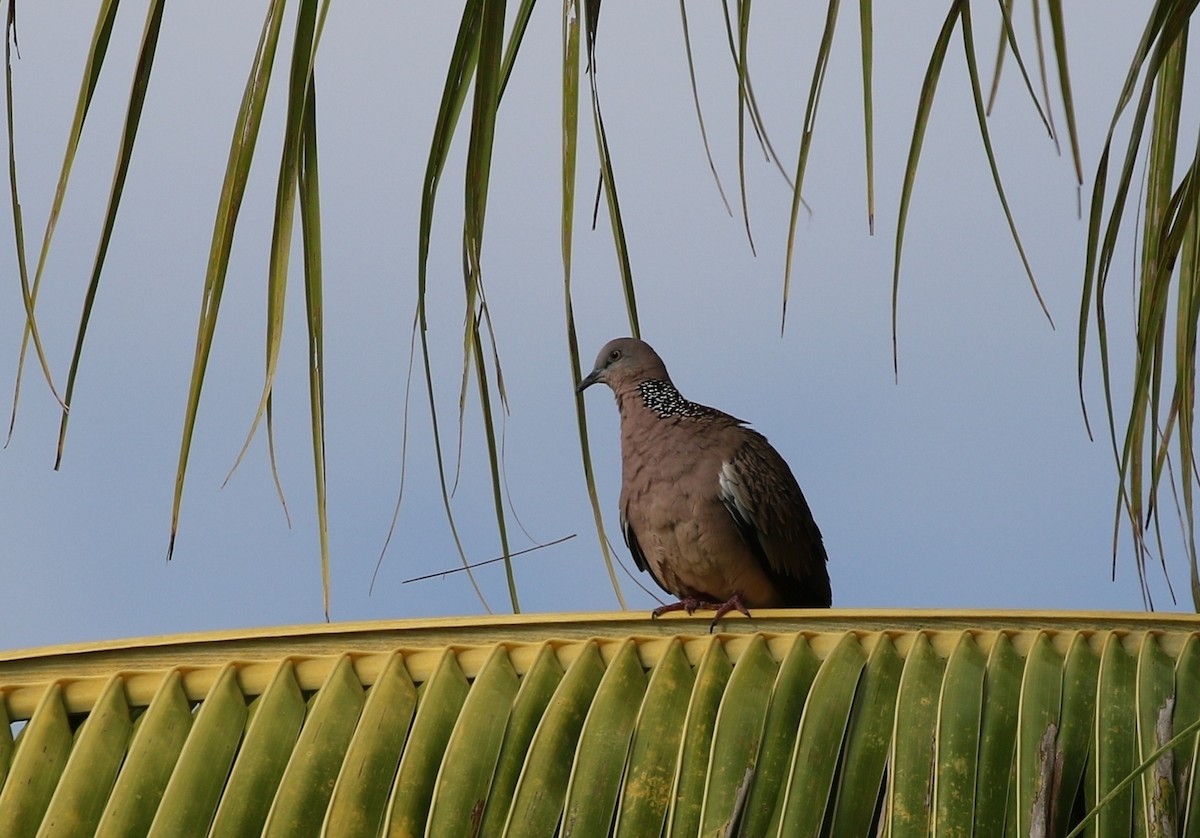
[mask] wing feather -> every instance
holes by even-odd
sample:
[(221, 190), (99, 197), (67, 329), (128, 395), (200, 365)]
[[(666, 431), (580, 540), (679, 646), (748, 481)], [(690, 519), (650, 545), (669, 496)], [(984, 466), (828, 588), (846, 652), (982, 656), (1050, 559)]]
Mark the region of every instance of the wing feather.
[(762, 435), (743, 427), (744, 441), (729, 460), (723, 463), (718, 479), (720, 499), (732, 517), (743, 539), (793, 605), (830, 605), (831, 597), (826, 565), (827, 557), (820, 531), (799, 486), (787, 464)]
[(620, 514), (620, 524), (625, 542), (638, 569), (643, 572), (651, 572), (639, 542), (626, 513), (626, 508), (622, 507)]

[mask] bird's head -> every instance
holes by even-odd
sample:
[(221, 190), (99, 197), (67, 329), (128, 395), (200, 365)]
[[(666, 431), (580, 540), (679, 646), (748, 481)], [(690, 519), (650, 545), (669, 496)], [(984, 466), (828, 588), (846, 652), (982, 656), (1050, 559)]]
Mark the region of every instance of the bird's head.
[(622, 392), (636, 387), (642, 382), (648, 380), (670, 381), (664, 363), (651, 346), (637, 338), (625, 337), (612, 340), (602, 348), (590, 373), (581, 380), (576, 392), (581, 392), (595, 383), (605, 383), (619, 396)]

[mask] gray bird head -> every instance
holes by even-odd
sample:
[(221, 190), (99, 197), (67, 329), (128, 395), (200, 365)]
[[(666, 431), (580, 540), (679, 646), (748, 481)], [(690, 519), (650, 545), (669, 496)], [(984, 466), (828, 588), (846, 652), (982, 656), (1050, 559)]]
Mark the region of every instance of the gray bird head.
[(651, 346), (637, 338), (625, 337), (611, 340), (599, 352), (593, 369), (580, 383), (576, 392), (581, 392), (595, 383), (605, 383), (618, 394), (647, 380), (670, 381), (664, 363)]

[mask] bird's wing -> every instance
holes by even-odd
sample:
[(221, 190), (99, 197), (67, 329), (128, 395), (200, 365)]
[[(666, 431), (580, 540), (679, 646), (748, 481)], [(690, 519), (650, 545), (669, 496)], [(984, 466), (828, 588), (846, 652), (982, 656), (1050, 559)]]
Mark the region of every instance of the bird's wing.
[(650, 569), (632, 526), (628, 518), (626, 508), (623, 504), (620, 511), (620, 524), (625, 542), (631, 554), (636, 566), (640, 571), (653, 573)]
[(829, 605), (829, 598), (826, 565), (827, 558), (821, 534), (800, 488), (785, 461), (759, 433), (743, 427), (744, 441), (723, 464), (719, 476), (719, 497), (733, 519), (744, 540), (789, 599), (799, 604)]
[(627, 507), (623, 504), (620, 511), (620, 524), (625, 542), (638, 569), (649, 574), (656, 584), (662, 589), (669, 592), (667, 587), (655, 572), (648, 561), (641, 547), (635, 532), (627, 514)]

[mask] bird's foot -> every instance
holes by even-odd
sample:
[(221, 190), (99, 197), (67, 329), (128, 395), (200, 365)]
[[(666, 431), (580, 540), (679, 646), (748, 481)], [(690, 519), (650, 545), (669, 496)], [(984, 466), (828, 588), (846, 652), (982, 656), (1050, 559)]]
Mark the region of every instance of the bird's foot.
[(694, 597), (685, 597), (676, 602), (663, 605), (656, 608), (651, 612), (652, 618), (657, 618), (666, 613), (683, 610), (690, 616), (697, 610), (702, 608), (707, 609), (712, 609), (719, 608), (721, 604), (702, 601)]
[(666, 613), (683, 610), (690, 616), (697, 610), (712, 610), (716, 612), (710, 624), (709, 633), (712, 633), (720, 619), (732, 611), (737, 611), (749, 618), (751, 615), (742, 599), (741, 593), (737, 592), (729, 599), (723, 603), (701, 600), (694, 597), (685, 597), (676, 602), (657, 607), (651, 613), (652, 618), (657, 618)]
[(751, 616), (749, 611), (744, 603), (740, 592), (735, 592), (733, 596), (724, 603), (717, 605), (715, 614), (710, 624), (709, 632), (711, 635), (721, 618), (732, 611), (736, 610), (748, 618)]

